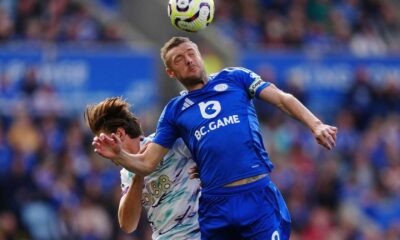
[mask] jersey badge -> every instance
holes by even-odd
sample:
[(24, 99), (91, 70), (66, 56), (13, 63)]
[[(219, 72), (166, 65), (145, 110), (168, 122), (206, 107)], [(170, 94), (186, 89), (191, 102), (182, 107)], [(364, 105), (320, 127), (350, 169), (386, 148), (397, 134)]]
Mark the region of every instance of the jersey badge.
[(222, 84), (218, 84), (214, 86), (214, 90), (220, 92), (226, 91), (228, 89), (228, 85), (224, 83), (220, 83)]

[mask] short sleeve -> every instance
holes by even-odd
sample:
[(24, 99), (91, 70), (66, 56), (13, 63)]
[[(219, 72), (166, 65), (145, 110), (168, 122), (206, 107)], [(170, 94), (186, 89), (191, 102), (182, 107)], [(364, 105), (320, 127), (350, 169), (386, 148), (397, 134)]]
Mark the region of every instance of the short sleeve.
[(120, 170), (121, 185), (122, 195), (125, 195), (127, 192), (132, 182), (132, 179), (135, 174), (129, 171), (124, 168)]
[(263, 81), (259, 75), (248, 69), (244, 68), (235, 68), (234, 74), (234, 78), (238, 80), (244, 87), (247, 92), (252, 98), (256, 97), (258, 98), (261, 91), (269, 85), (270, 85), (270, 82), (267, 82)]
[(178, 131), (175, 126), (172, 120), (170, 120), (174, 118), (171, 116), (170, 105), (169, 103), (164, 109), (159, 119), (156, 132), (154, 137), (153, 142), (158, 144), (166, 148), (172, 148), (175, 142), (178, 137)]

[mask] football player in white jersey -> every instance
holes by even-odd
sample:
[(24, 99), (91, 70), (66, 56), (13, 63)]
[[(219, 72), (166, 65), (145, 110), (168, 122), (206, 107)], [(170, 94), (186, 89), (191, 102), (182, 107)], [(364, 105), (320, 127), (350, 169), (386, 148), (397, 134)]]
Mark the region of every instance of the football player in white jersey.
[[(181, 139), (178, 139), (153, 173), (145, 177), (139, 176), (123, 168), (121, 172), (121, 184), (123, 196), (121, 198), (118, 213), (119, 224), (125, 232), (131, 232), (136, 229), (139, 221), (142, 205), (145, 209), (153, 231), (152, 239), (157, 240), (182, 239), (189, 240), (200, 240), (200, 235), (197, 212), (198, 208), (198, 201), (200, 194), (200, 183), (198, 179), (189, 179), (189, 173), (195, 165), (187, 148)], [(88, 106), (85, 111), (85, 117), (87, 124), (93, 133), (97, 135), (101, 133), (115, 133), (120, 137), (123, 148), (129, 153), (138, 153), (143, 146), (152, 140), (152, 136), (143, 139), (140, 124), (137, 119), (129, 109), (128, 103), (117, 97), (107, 99), (95, 105)]]

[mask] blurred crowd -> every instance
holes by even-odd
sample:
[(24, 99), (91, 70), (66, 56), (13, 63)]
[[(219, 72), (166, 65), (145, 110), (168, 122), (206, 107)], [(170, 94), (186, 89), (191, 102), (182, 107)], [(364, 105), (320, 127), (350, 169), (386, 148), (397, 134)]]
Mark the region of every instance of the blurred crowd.
[(91, 43), (100, 41), (103, 42), (116, 42), (121, 41), (120, 31), (117, 25), (112, 22), (101, 22), (93, 14), (88, 6), (77, 1), (65, 0), (2, 0), (0, 3), (0, 42), (6, 43), (20, 41), (36, 43), (45, 43), (49, 42), (56, 43)]
[(93, 137), (83, 120), (83, 114), (73, 115), (67, 113), (65, 103), (60, 101), (59, 93), (55, 87), (41, 79), (33, 67), (27, 69), (25, 74), (13, 86), (5, 86), (0, 83), (0, 92), (1, 96), (16, 95), (17, 101), (11, 101), (7, 105), (1, 104), (0, 115), (0, 240), (19, 240), (28, 239), (45, 240), (68, 239), (148, 239), (150, 232), (147, 225), (141, 224), (142, 230), (130, 236), (123, 233), (118, 227), (117, 212), (119, 201), (121, 195), (119, 173), (120, 168), (99, 157), (92, 151), (91, 142)]
[(215, 16), (216, 19), (214, 23), (227, 38), (233, 39), (244, 48), (252, 50), (257, 50), (265, 48), (282, 49), (300, 49), (331, 53), (344, 53), (351, 52), (359, 56), (380, 55), (400, 52), (400, 2), (395, 0), (218, 0)]
[[(317, 145), (311, 134), (306, 128), (276, 109), (257, 103), (262, 131), (266, 147), (275, 166), (271, 177), (281, 190), (289, 207), (293, 221), (292, 240), (327, 240), (400, 239), (400, 121), (400, 88), (395, 79), (378, 88), (372, 80), (371, 73), (361, 67), (353, 73), (352, 85), (338, 104), (340, 111), (331, 117), (335, 121), (327, 123), (339, 127), (336, 149), (330, 152)], [(138, 231), (132, 234), (125, 234), (119, 228), (117, 218), (118, 205), (121, 194), (118, 167), (94, 154), (92, 150), (91, 141), (93, 136), (85, 125), (82, 115), (67, 115), (56, 88), (38, 78), (35, 69), (29, 69), (11, 88), (0, 78), (0, 95), (17, 94), (19, 100), (8, 106), (0, 104), (0, 240), (34, 239), (40, 240), (67, 239), (101, 240), (150, 239), (151, 233), (148, 225), (142, 220)], [(215, 24), (223, 29), (225, 35), (235, 40), (246, 49), (272, 48), (277, 49), (308, 48), (317, 49), (322, 52), (349, 50), (358, 55), (375, 55), (400, 52), (399, 25), (399, 5), (394, 1), (382, 0), (218, 0)], [(98, 42), (120, 41), (120, 35), (114, 26), (101, 23), (92, 16), (87, 6), (68, 0), (1, 0), (0, 5), (0, 41)], [(306, 92), (293, 86), (282, 87), (306, 103)], [(159, 114), (154, 112), (151, 119), (142, 120), (156, 123)], [(150, 134), (156, 126), (145, 126), (145, 133)]]

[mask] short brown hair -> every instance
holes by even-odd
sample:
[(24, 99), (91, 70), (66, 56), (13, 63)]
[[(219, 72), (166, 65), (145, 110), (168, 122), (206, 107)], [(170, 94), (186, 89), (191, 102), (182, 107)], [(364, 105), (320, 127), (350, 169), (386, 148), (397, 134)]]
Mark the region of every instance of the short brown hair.
[(97, 104), (87, 106), (84, 115), (84, 117), (88, 126), (94, 134), (98, 135), (101, 131), (105, 131), (107, 133), (115, 133), (119, 127), (123, 128), (128, 135), (132, 138), (136, 138), (142, 135), (142, 130), (140, 124), (138, 120), (129, 109), (131, 105), (119, 97), (115, 97), (111, 98), (108, 98), (101, 102)]
[(165, 66), (168, 67), (168, 63), (166, 57), (167, 53), (172, 49), (178, 46), (183, 43), (188, 42), (192, 43), (195, 45), (189, 38), (185, 37), (173, 37), (168, 41), (167, 41), (161, 49), (160, 51), (161, 59), (162, 59)]

